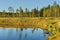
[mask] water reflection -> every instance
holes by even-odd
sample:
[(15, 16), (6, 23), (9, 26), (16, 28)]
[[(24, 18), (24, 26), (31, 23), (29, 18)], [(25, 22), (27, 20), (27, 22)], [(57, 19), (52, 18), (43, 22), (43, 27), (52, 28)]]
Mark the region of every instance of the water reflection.
[(16, 28), (17, 33), (18, 32), (18, 28)]
[(27, 38), (27, 33), (25, 33), (25, 38)]
[[(48, 34), (44, 34), (44, 31), (42, 29), (38, 28), (8, 28), (2, 29), (4, 28), (0, 28), (0, 40), (47, 40), (48, 36)], [(44, 35), (45, 35), (45, 36), (44, 37)]]
[(17, 40), (21, 40), (23, 28), (20, 28), (19, 39)]
[(34, 33), (35, 29), (34, 27), (32, 30), (32, 33)]

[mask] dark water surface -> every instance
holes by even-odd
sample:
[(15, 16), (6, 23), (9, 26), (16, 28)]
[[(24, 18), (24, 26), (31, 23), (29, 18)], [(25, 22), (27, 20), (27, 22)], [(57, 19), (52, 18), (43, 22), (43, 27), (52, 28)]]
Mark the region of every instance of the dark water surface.
[(48, 34), (44, 34), (44, 31), (42, 29), (38, 28), (26, 28), (28, 29), (22, 28), (24, 29), (20, 28), (15, 29), (17, 28), (0, 28), (0, 40), (47, 40), (48, 36)]

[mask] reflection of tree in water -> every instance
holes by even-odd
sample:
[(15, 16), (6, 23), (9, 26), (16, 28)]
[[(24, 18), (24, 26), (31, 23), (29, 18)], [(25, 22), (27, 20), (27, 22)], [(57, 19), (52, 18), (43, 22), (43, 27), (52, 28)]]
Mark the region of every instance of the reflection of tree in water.
[(26, 32), (27, 28), (25, 28), (25, 38), (27, 38), (27, 30)]
[(9, 30), (8, 34), (11, 35), (12, 35), (13, 31), (13, 29), (9, 29)]
[(35, 27), (32, 31), (33, 34), (35, 30)]
[(12, 39), (9, 37), (12, 37), (13, 31), (13, 29), (9, 29), (8, 34), (8, 40), (9, 38)]
[(18, 31), (18, 28), (16, 28), (16, 31)]
[(27, 33), (25, 33), (25, 38), (27, 38)]
[(17, 40), (21, 40), (23, 28), (20, 28), (19, 39)]
[(23, 28), (20, 28), (21, 31), (23, 31)]
[(38, 31), (38, 28), (35, 29)]
[(27, 28), (24, 29), (27, 30)]

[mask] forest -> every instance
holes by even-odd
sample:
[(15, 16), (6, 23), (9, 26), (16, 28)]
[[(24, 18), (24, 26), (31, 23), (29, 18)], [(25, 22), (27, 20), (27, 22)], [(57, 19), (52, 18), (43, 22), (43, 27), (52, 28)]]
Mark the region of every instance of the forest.
[(38, 7), (33, 9), (32, 9), (30, 12), (28, 8), (25, 8), (25, 12), (22, 8), (23, 7), (18, 7), (20, 8), (15, 10), (17, 11), (15, 13), (13, 7), (9, 6), (11, 7), (8, 7), (8, 11), (10, 12), (6, 12), (4, 9), (3, 12), (0, 12), (0, 17), (60, 17), (60, 7), (55, 1), (52, 6), (50, 5), (49, 5), (46, 7), (44, 7), (39, 10), (38, 11)]

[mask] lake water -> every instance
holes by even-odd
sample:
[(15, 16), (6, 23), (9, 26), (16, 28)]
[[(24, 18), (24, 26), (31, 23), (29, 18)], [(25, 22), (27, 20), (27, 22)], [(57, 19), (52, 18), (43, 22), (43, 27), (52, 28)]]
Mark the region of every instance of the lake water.
[(48, 36), (48, 34), (44, 34), (44, 31), (43, 30), (39, 28), (34, 28), (36, 29), (32, 28), (26, 28), (28, 29), (22, 28), (24, 29), (20, 28), (16, 29), (17, 28), (0, 28), (0, 40), (47, 40)]

